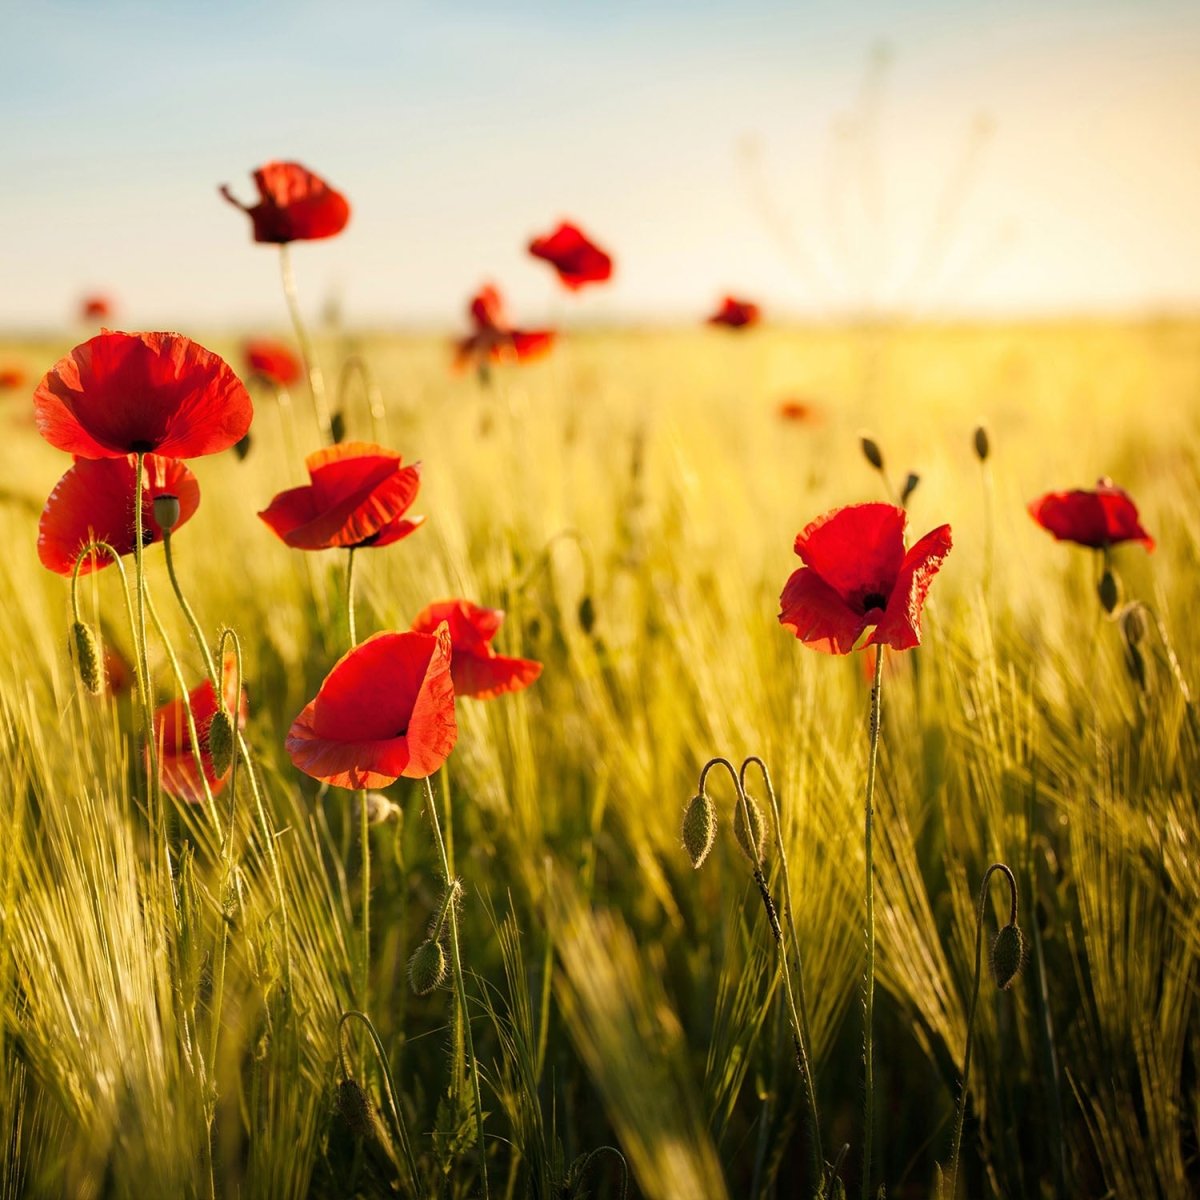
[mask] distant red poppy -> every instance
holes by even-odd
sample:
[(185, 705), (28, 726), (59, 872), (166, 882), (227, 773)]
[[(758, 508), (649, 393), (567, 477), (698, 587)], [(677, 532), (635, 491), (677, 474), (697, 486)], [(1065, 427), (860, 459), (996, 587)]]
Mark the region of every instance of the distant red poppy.
[[(184, 700), (178, 697), (158, 709), (153, 720), (162, 786), (167, 792), (189, 803), (201, 803), (204, 799), (203, 785), (196, 767)], [(229, 777), (230, 769), (220, 776), (215, 773), (207, 742), (208, 727), (217, 709), (216, 694), (211, 681), (206, 680), (189, 693), (189, 702), (200, 745), (204, 775), (214, 796), (221, 792)], [(231, 713), (237, 708), (239, 729), (244, 727), (249, 708), (244, 687), (239, 698), (235, 691), (237, 681), (236, 656), (231, 652), (224, 657), (222, 676), (225, 711)]]
[(259, 516), (289, 546), (310, 551), (341, 547), (386, 546), (406, 537), (422, 524), (425, 517), (404, 518), (419, 489), (420, 463), (403, 467), (400, 454), (374, 444), (353, 442), (336, 445), (309, 455), (305, 462), (312, 483), (279, 493)]
[(472, 364), (480, 366), (490, 363), (525, 362), (541, 357), (551, 349), (555, 338), (554, 331), (527, 331), (513, 328), (506, 317), (503, 299), (497, 289), (490, 284), (482, 287), (469, 303), (468, 311), (475, 330), (472, 334), (456, 343), (456, 364), (459, 368)]
[(102, 653), (104, 687), (108, 694), (118, 696), (130, 690), (134, 681), (134, 670), (121, 653), (110, 644), (105, 642)]
[(951, 528), (944, 524), (924, 536), (906, 552), (904, 538), (907, 516), (903, 509), (886, 503), (868, 503), (835, 509), (808, 525), (796, 538), (795, 551), (806, 565), (790, 575), (781, 597), (780, 622), (806, 644), (825, 653), (849, 654), (868, 627), (876, 627), (865, 644), (887, 645), (902, 651), (919, 645), (921, 610), (932, 580), (951, 547)]
[[(79, 459), (60, 479), (49, 496), (39, 522), (38, 555), (44, 567), (63, 575), (71, 575), (80, 550), (91, 541), (106, 541), (121, 555), (133, 553), (135, 546), (135, 504), (136, 458), (132, 456), (97, 460)], [(175, 529), (192, 517), (199, 504), (199, 486), (192, 472), (180, 461), (153, 455), (146, 455), (143, 479), (143, 539), (145, 546), (161, 540), (163, 534), (152, 516), (155, 496), (170, 495), (178, 497), (180, 513)], [(108, 554), (92, 552), (80, 567), (81, 575), (112, 564)]]
[(754, 303), (737, 299), (731, 296), (726, 296), (715, 313), (707, 318), (707, 323), (732, 328), (744, 328), (758, 323), (761, 315), (760, 307)]
[(20, 367), (0, 367), (0, 390), (8, 390), (20, 388), (26, 382), (26, 374)]
[(104, 320), (110, 317), (115, 309), (110, 297), (97, 293), (84, 297), (80, 304), (80, 313), (83, 321)]
[(816, 407), (811, 403), (797, 399), (788, 399), (781, 403), (778, 410), (779, 417), (786, 421), (800, 423), (814, 420), (818, 415)]
[(244, 348), (246, 361), (250, 373), (257, 374), (284, 386), (289, 385), (299, 380), (303, 373), (303, 366), (299, 359), (286, 344), (265, 338), (248, 341)]
[(436, 771), (451, 753), (457, 737), (453, 686), (450, 673), (451, 645), (449, 629), (441, 625), (436, 633), (386, 632), (376, 634), (348, 652), (332, 668), (315, 697), (296, 718), (286, 739), (286, 748), (296, 768), (328, 784), (351, 789), (379, 788), (394, 782), (397, 777), (424, 778)]
[(233, 196), (227, 184), (219, 189), (225, 199), (248, 214), (252, 221), (254, 241), (262, 243), (285, 244), (297, 240), (318, 240), (336, 235), (347, 225), (351, 209), (344, 196), (300, 164), (291, 162), (271, 162), (255, 170), (253, 176), (261, 199), (253, 206), (245, 206)]
[(1036, 522), (1058, 539), (1100, 549), (1127, 541), (1141, 542), (1149, 552), (1154, 550), (1155, 541), (1140, 524), (1137, 508), (1129, 495), (1106, 478), (1098, 480), (1096, 490), (1077, 490), (1049, 493), (1030, 503), (1028, 510)]
[(219, 452), (233, 445), (247, 432), (253, 416), (251, 399), (235, 373), (221, 358), (182, 335), (170, 333), (126, 333), (105, 331), (74, 349), (50, 369), (34, 393), (35, 417), (41, 436), (58, 448), (88, 459), (125, 457), (129, 453), (151, 452), (174, 458), (191, 458)]
[(613, 261), (610, 255), (595, 244), (574, 224), (562, 222), (552, 233), (532, 240), (529, 245), (529, 253), (548, 262), (554, 266), (562, 283), (572, 291), (578, 290), (587, 284), (606, 281), (612, 276)]
[(414, 620), (412, 628), (418, 632), (433, 632), (444, 622), (448, 624), (452, 648), (451, 672), (456, 696), (488, 699), (529, 686), (542, 672), (542, 664), (535, 661), (498, 655), (490, 644), (503, 622), (504, 611), (480, 607), (466, 600), (457, 599), (430, 604)]

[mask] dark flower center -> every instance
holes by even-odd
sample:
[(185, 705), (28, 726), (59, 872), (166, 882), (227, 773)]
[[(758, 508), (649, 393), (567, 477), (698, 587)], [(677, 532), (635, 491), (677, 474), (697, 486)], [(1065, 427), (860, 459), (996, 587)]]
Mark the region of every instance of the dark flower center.
[(877, 592), (872, 592), (865, 595), (863, 601), (864, 612), (868, 612), (874, 609), (886, 611), (887, 597), (881, 593)]
[(152, 452), (155, 448), (155, 443), (142, 439), (131, 441), (130, 448), (132, 453), (142, 454)]

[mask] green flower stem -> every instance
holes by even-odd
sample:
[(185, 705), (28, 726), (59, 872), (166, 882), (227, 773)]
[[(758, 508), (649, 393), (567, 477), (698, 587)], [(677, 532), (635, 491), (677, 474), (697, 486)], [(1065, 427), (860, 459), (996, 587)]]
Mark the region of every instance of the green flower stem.
[[(465, 1045), (466, 1063), (472, 1083), (477, 1148), (484, 1200), (489, 1197), (486, 1148), (484, 1140), (482, 1099), (477, 1060), (475, 1055), (461, 959), (456, 906), (452, 904), (449, 910), (450, 940), (456, 995)], [(453, 886), (451, 866), (437, 813), (437, 808), (430, 779), (426, 777), (424, 783), (428, 811), (448, 890)]]
[(321, 436), (326, 443), (332, 444), (332, 425), (325, 394), (323, 375), (316, 361), (306, 327), (299, 308), (298, 293), (288, 244), (283, 242), (280, 246), (281, 278), (286, 302), (306, 369), (315, 416)]
[(145, 453), (136, 454), (134, 515), (135, 529), (135, 571), (137, 598), (137, 618), (134, 629), (135, 639), (135, 654), (138, 661), (138, 686), (143, 698), (143, 716), (150, 763), (150, 781), (148, 787), (148, 801), (151, 807), (151, 824), (156, 825), (160, 817), (156, 800), (159, 792), (159, 777), (157, 748), (153, 727), (153, 702), (151, 694), (152, 682), (149, 669), (146, 630), (143, 530), (143, 511)]
[(984, 874), (978, 898), (973, 989), (968, 1011), (966, 1040), (962, 1083), (956, 1110), (950, 1166), (948, 1200), (955, 1200), (957, 1175), (968, 1088), (973, 1046), (974, 1020), (981, 980), (982, 958), (982, 936), (989, 882), (994, 873), (1001, 872), (1006, 878), (1010, 891), (1010, 924), (1015, 925), (1017, 920), (1017, 887), (1015, 877), (1009, 867), (1003, 863), (993, 863)]
[(864, 1143), (861, 1188), (862, 1200), (870, 1200), (874, 1109), (873, 1025), (874, 1017), (875, 953), (873, 823), (881, 713), (881, 697), (884, 648), (878, 644), (871, 698), (870, 739), (865, 804), (866, 959), (864, 981)]
[(347, 619), (350, 647), (354, 648), (357, 644), (355, 613), (355, 595), (354, 591), (355, 581), (355, 547), (351, 546), (348, 550), (346, 570), (346, 595)]
[(206, 641), (200, 624), (180, 585), (175, 567), (172, 545), (172, 535), (170, 531), (164, 531), (163, 540), (166, 564), (170, 581), (178, 603), (187, 620), (203, 659), (210, 680), (218, 697), (222, 696), (222, 681), (219, 676), (215, 660)]

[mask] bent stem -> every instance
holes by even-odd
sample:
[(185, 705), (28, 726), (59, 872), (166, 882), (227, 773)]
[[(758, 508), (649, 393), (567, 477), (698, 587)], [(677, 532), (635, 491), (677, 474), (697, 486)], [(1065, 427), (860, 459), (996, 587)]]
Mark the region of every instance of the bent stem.
[(952, 1148), (948, 1200), (956, 1200), (956, 1182), (969, 1081), (969, 1076), (973, 1046), (973, 1026), (981, 980), (982, 954), (982, 935), (989, 882), (993, 874), (999, 871), (1005, 876), (1010, 890), (1010, 926), (1017, 923), (1017, 885), (1013, 873), (1006, 864), (997, 862), (991, 865), (984, 874), (978, 899), (973, 989), (968, 1012), (966, 1040), (962, 1083), (956, 1111)]
[[(463, 1031), (465, 1046), (466, 1065), (471, 1077), (478, 1157), (484, 1198), (489, 1197), (486, 1156), (486, 1147), (484, 1141), (482, 1102), (480, 1082), (467, 1003), (460, 948), (456, 905), (451, 904), (448, 912), (451, 951), (457, 1003), (460, 1015), (460, 1025)], [(428, 776), (423, 780), (429, 815), (448, 890), (454, 890), (450, 864), (438, 817), (432, 786)]]
[(814, 1162), (823, 1183), (824, 1163), (814, 1079), (811, 1066), (810, 1051), (812, 1043), (804, 985), (801, 949), (795, 926), (792, 908), (789, 869), (782, 834), (781, 814), (776, 794), (766, 765), (760, 757), (753, 755), (745, 759), (739, 772), (739, 787), (745, 795), (745, 774), (749, 766), (756, 765), (762, 774), (772, 813), (775, 845), (780, 867), (785, 917), (790, 941), (796, 963), (796, 1004), (791, 1002), (787, 947), (778, 941), (785, 982), (793, 1015), (798, 1007), (799, 1029), (795, 1036), (797, 1059), (804, 1085)]
[(871, 696), (870, 739), (865, 804), (866, 959), (864, 981), (864, 1140), (861, 1192), (863, 1200), (869, 1200), (871, 1193), (871, 1178), (874, 1101), (873, 1036), (875, 957), (873, 837), (874, 797), (876, 780), (881, 711), (881, 693), (884, 648), (881, 643), (876, 649), (876, 662)]
[(280, 243), (281, 277), (285, 298), (305, 367), (316, 419), (321, 436), (326, 443), (332, 443), (332, 423), (325, 396), (323, 376), (320, 368), (316, 361), (306, 327), (299, 308), (298, 295), (291, 259), (289, 243)]

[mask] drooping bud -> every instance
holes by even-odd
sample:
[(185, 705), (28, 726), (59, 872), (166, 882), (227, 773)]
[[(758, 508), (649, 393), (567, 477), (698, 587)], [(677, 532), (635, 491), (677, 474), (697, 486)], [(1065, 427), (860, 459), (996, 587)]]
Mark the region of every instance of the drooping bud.
[(155, 522), (162, 531), (169, 532), (178, 524), (180, 517), (180, 504), (178, 496), (167, 494), (159, 494), (153, 498), (153, 514)]
[[(746, 793), (743, 804), (740, 800), (735, 806), (734, 825), (734, 834), (739, 847), (752, 865), (757, 866), (762, 863), (766, 829), (762, 808), (753, 797)], [(747, 812), (749, 824), (747, 828)]]
[(236, 456), (239, 461), (244, 461), (249, 453), (251, 446), (251, 435), (248, 431), (241, 439), (234, 444), (233, 449)]
[(594, 601), (590, 593), (581, 599), (578, 610), (578, 619), (580, 627), (585, 634), (590, 635), (594, 629), (596, 617)]
[(920, 476), (915, 473), (910, 472), (907, 476), (901, 495), (901, 506), (905, 504), (920, 483)]
[(1002, 990), (1007, 990), (1023, 968), (1025, 956), (1025, 939), (1018, 925), (1014, 922), (1006, 925), (1001, 928), (993, 941), (990, 958), (991, 971), (997, 987)]
[(440, 941), (430, 939), (423, 942), (411, 956), (408, 965), (409, 984), (416, 995), (425, 995), (431, 992), (443, 982), (447, 974), (446, 957)]
[(366, 1092), (358, 1082), (352, 1079), (345, 1079), (339, 1084), (336, 1103), (338, 1113), (351, 1131), (357, 1137), (367, 1139), (377, 1136), (376, 1119), (370, 1099)]
[(980, 425), (974, 430), (973, 441), (975, 452), (980, 461), (984, 462), (988, 459), (990, 451), (990, 444), (988, 432), (984, 426)]
[(1128, 645), (1133, 648), (1143, 641), (1147, 630), (1146, 618), (1143, 606), (1135, 602), (1125, 606), (1121, 613), (1120, 620), (1122, 632)]
[(870, 465), (879, 471), (883, 471), (884, 467), (881, 449), (875, 440), (867, 435), (862, 435), (861, 440), (861, 448), (864, 456)]
[(685, 811), (682, 826), (682, 841), (695, 870), (703, 864), (711, 850), (715, 840), (717, 827), (716, 806), (706, 792), (700, 791), (689, 803)]
[(223, 708), (219, 708), (212, 716), (207, 731), (207, 741), (214, 772), (219, 777), (223, 777), (232, 765), (234, 750), (234, 734), (230, 718)]
[(85, 688), (93, 695), (98, 695), (102, 690), (103, 684), (98, 649), (94, 633), (90, 627), (81, 621), (74, 621), (71, 628), (71, 637), (76, 663), (80, 678)]
[(1102, 606), (1106, 612), (1111, 614), (1117, 607), (1120, 597), (1120, 590), (1117, 578), (1113, 571), (1109, 568), (1105, 568), (1098, 585), (1097, 591)]
[(341, 443), (344, 439), (346, 431), (346, 421), (343, 411), (333, 412), (330, 423), (330, 432), (332, 441), (336, 444)]

